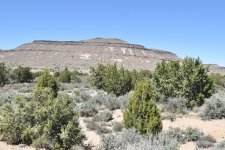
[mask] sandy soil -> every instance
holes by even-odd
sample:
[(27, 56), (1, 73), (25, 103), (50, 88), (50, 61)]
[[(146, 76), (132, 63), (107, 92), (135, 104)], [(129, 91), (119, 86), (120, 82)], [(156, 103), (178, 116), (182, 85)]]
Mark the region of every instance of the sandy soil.
[(86, 128), (86, 125), (83, 120), (84, 120), (84, 117), (80, 117), (79, 120), (80, 127), (81, 127), (84, 134), (85, 134), (86, 138), (84, 141), (84, 144), (90, 144), (94, 146), (95, 146), (99, 145), (101, 140), (100, 141), (100, 136), (95, 132), (94, 131), (90, 131), (90, 130)]
[[(185, 129), (189, 126), (201, 129), (206, 135), (208, 134), (214, 137), (217, 141), (218, 142), (225, 140), (225, 119), (221, 120), (217, 120), (205, 121), (201, 120), (196, 114), (194, 114), (180, 118), (177, 118), (174, 122), (170, 122), (170, 120), (163, 120), (163, 130), (166, 130), (170, 127), (168, 126), (175, 127), (179, 127), (183, 129)], [(195, 148), (195, 143), (191, 142), (189, 142), (181, 146), (180, 150), (194, 150)]]
[(13, 145), (9, 145), (4, 142), (0, 142), (0, 150), (34, 150), (36, 149), (29, 146), (23, 146)]
[[(170, 122), (170, 120), (163, 120), (163, 130), (167, 130), (170, 126), (173, 127), (179, 127), (183, 129), (185, 129), (189, 126), (201, 129), (206, 135), (209, 134), (214, 137), (217, 141), (218, 142), (225, 140), (225, 119), (221, 120), (217, 120), (205, 121), (201, 120), (195, 113), (192, 113), (188, 115), (181, 118), (177, 118), (174, 122)], [(91, 143), (95, 146), (100, 143), (100, 137), (95, 132), (91, 131), (89, 131), (85, 128), (82, 128), (85, 130), (83, 130), (86, 134), (87, 138), (85, 142), (87, 143)], [(110, 122), (114, 122), (114, 121), (118, 122), (122, 122), (123, 118), (122, 111), (120, 110), (114, 110), (113, 113), (113, 117), (114, 119)], [(180, 150), (194, 150), (195, 148), (195, 143), (193, 142), (188, 142), (185, 144), (181, 145)], [(81, 125), (82, 127), (82, 123), (81, 121)]]
[[(86, 122), (85, 124), (83, 120), (85, 119), (84, 117), (80, 117), (79, 119), (80, 127), (81, 127), (83, 132), (86, 136), (86, 139), (84, 140), (84, 144), (90, 144), (94, 146), (95, 147), (100, 144), (101, 140), (100, 136), (95, 132), (94, 131), (90, 131), (90, 130), (86, 128)], [(108, 124), (112, 124), (114, 122), (122, 122), (123, 118), (123, 116), (122, 111), (118, 109), (119, 110), (114, 110), (113, 113), (113, 119), (109, 122), (108, 123)]]

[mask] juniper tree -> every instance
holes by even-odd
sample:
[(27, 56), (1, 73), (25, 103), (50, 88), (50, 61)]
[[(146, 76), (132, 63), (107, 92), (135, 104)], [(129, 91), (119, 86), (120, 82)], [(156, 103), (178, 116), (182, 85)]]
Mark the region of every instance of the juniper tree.
[(67, 66), (65, 69), (60, 72), (59, 73), (59, 81), (63, 83), (70, 83), (71, 81), (71, 73), (68, 69)]
[(0, 87), (5, 85), (7, 81), (8, 81), (7, 76), (8, 73), (7, 68), (4, 63), (0, 63)]
[(204, 99), (207, 98), (211, 97), (215, 90), (214, 84), (212, 79), (209, 77), (208, 72), (208, 68), (205, 68), (199, 58), (196, 59), (187, 57), (187, 58), (184, 59), (181, 70), (182, 72), (183, 79), (182, 83), (183, 89), (183, 96), (188, 99), (187, 104), (188, 107), (192, 107), (196, 105), (199, 106), (203, 104), (204, 103)]
[(17, 83), (21, 83), (30, 82), (33, 80), (33, 75), (31, 71), (31, 68), (27, 67), (23, 67), (19, 66), (19, 67), (13, 70), (12, 74), (13, 78)]
[(137, 81), (137, 82), (134, 88), (134, 92), (129, 102), (128, 107), (125, 111), (123, 115), (124, 119), (124, 126), (127, 128), (136, 128), (139, 132), (143, 134), (148, 133), (156, 134), (162, 130), (162, 122), (160, 114), (154, 101), (155, 101), (155, 97), (156, 93), (154, 88), (151, 83), (152, 82), (148, 79), (142, 79), (144, 80)]
[(36, 88), (50, 88), (53, 92), (54, 97), (57, 97), (57, 93), (59, 89), (58, 84), (55, 78), (56, 77), (54, 77), (50, 74), (49, 70), (45, 70), (42, 74), (38, 81), (36, 85)]

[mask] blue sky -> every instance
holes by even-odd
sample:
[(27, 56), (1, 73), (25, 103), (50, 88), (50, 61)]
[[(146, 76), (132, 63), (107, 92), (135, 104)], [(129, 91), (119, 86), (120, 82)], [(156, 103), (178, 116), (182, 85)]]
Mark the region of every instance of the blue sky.
[(148, 48), (154, 48), (168, 50), (175, 53), (181, 57), (189, 56), (196, 57), (200, 57), (204, 63), (216, 63), (225, 66), (225, 0), (0, 0), (0, 48), (5, 49), (10, 49), (24, 43), (39, 39), (52, 40), (79, 40), (97, 37), (108, 37), (120, 38), (131, 43), (143, 45)]

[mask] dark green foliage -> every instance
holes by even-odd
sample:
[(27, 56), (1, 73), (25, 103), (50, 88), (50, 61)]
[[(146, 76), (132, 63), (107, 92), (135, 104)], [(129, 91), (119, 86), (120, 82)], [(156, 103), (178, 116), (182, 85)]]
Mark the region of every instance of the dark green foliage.
[(19, 66), (18, 68), (14, 69), (12, 73), (12, 77), (14, 80), (15, 81), (18, 83), (20, 83), (31, 82), (33, 79), (33, 75), (31, 71), (31, 68), (27, 67), (23, 67)]
[(59, 81), (63, 83), (70, 83), (71, 81), (71, 73), (68, 69), (67, 66), (65, 69), (59, 72)]
[(37, 83), (36, 87), (39, 88), (50, 88), (52, 90), (54, 97), (57, 97), (57, 93), (59, 89), (58, 83), (57, 82), (55, 78), (55, 77), (52, 76), (48, 70), (45, 70), (42, 74), (40, 78), (37, 82)]
[(154, 75), (154, 81), (156, 85), (158, 92), (164, 95), (166, 97), (164, 98), (175, 97), (181, 95), (182, 89), (182, 78), (180, 69), (181, 67), (178, 61), (171, 61), (167, 63), (164, 60), (163, 62), (158, 64), (155, 70)]
[(192, 107), (196, 105), (199, 106), (203, 104), (204, 103), (204, 99), (207, 98), (211, 97), (215, 90), (214, 85), (212, 80), (208, 75), (208, 69), (204, 67), (200, 59), (186, 58), (185, 58), (183, 62), (182, 68), (183, 84), (183, 96), (188, 99), (187, 105), (188, 107)]
[(36, 89), (35, 93), (31, 99), (27, 101), (20, 97), (15, 97), (14, 101), (6, 104), (2, 106), (1, 111), (0, 126), (0, 130), (3, 136), (3, 140), (11, 144), (16, 144), (23, 143), (28, 145), (32, 144), (38, 148), (57, 149), (69, 149), (72, 145), (81, 143), (83, 138), (81, 134), (77, 119), (74, 118), (73, 105), (72, 100), (66, 95), (62, 95), (55, 99), (51, 89), (45, 88), (43, 89)]
[(103, 89), (104, 79), (105, 78), (106, 66), (105, 66), (102, 64), (98, 64), (98, 65), (95, 69), (94, 67), (90, 68), (91, 77), (91, 81), (92, 85), (96, 86), (98, 89)]
[(117, 69), (116, 65), (109, 65), (107, 66), (106, 67), (106, 72), (104, 73), (103, 82), (103, 88), (106, 92), (110, 93), (114, 93), (117, 96), (123, 95), (130, 91), (132, 87), (131, 86), (131, 79), (127, 70), (125, 70), (122, 68), (118, 70)]
[(208, 69), (204, 67), (202, 63), (198, 57), (198, 59), (188, 58), (189, 57), (185, 58), (182, 64), (180, 66), (179, 62), (175, 61), (165, 62), (164, 60), (163, 62), (158, 64), (155, 70), (154, 75), (154, 81), (156, 85), (157, 89), (157, 90), (160, 94), (164, 95), (166, 100), (169, 97), (177, 97), (181, 96), (185, 98), (186, 98), (186, 103), (187, 107), (201, 106), (204, 102), (204, 98), (209, 98), (214, 92), (215, 90), (214, 85), (212, 80), (209, 76), (208, 73)]
[(59, 71), (55, 71), (57, 72), (54, 72), (54, 77), (59, 77), (60, 74)]
[(40, 77), (43, 73), (43, 71), (36, 71), (38, 72), (33, 72), (32, 75), (33, 80), (34, 79)]
[(78, 72), (77, 71), (73, 71), (72, 73), (71, 71), (71, 80), (77, 81), (80, 80), (78, 76)]
[(157, 108), (157, 107), (154, 102), (155, 100), (155, 89), (153, 88), (151, 83), (149, 79), (145, 79), (137, 82), (134, 89), (134, 92), (130, 101), (129, 100), (128, 108), (125, 110), (124, 115), (124, 126), (127, 128), (132, 128), (132, 127), (136, 128), (141, 134), (148, 133), (156, 134), (162, 130), (162, 122), (161, 117)]
[(91, 77), (90, 77), (92, 85), (96, 86), (98, 89), (102, 89), (107, 92), (115, 94), (117, 96), (125, 95), (127, 93), (132, 90), (136, 81), (144, 78), (145, 77), (151, 77), (151, 75), (150, 71), (142, 71), (138, 73), (138, 72), (134, 70), (132, 72), (127, 70), (122, 67), (119, 70), (114, 63), (114, 65), (104, 65), (100, 64), (95, 68), (91, 68), (90, 74), (91, 72)]
[(9, 80), (7, 78), (8, 70), (4, 63), (0, 63), (0, 87), (4, 86), (7, 82)]

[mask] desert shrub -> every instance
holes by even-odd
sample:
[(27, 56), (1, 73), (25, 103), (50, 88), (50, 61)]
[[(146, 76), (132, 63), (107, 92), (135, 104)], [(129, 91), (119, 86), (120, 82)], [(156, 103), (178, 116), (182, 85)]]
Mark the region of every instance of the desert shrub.
[(80, 96), (74, 95), (72, 95), (71, 98), (72, 98), (74, 103), (79, 103), (83, 102), (83, 101)]
[(146, 78), (146, 79), (138, 81), (135, 86), (134, 91), (132, 97), (129, 101), (128, 107), (125, 111), (123, 115), (124, 123), (125, 128), (133, 128), (137, 129), (140, 133), (144, 134), (145, 133), (149, 133), (156, 134), (162, 130), (162, 120), (156, 105), (154, 102), (155, 98), (155, 90), (152, 85), (151, 81)]
[(205, 103), (202, 108), (201, 113), (202, 120), (203, 119), (220, 119), (225, 118), (225, 94), (224, 92), (220, 92), (215, 94), (211, 97), (212, 98), (207, 99)]
[(27, 84), (29, 83), (24, 83), (26, 84), (22, 84), (24, 85), (16, 91), (18, 92), (23, 93), (31, 93), (33, 91), (34, 85), (31, 83)]
[(37, 72), (32, 72), (32, 78), (35, 79), (41, 76), (43, 72), (44, 71), (35, 71)]
[(224, 150), (225, 148), (225, 140), (223, 141), (222, 141), (217, 144), (215, 144), (217, 145), (213, 147), (212, 150)]
[(27, 67), (23, 67), (19, 66), (19, 67), (13, 70), (12, 73), (12, 77), (14, 80), (15, 81), (18, 83), (32, 82), (31, 81), (33, 80), (33, 76), (31, 70), (31, 68)]
[(183, 144), (187, 142), (187, 139), (185, 135), (185, 131), (179, 128), (175, 128), (169, 127), (169, 129), (168, 130), (164, 132), (168, 138), (175, 138), (178, 142)]
[(64, 89), (61, 91), (66, 90), (70, 91), (73, 90), (75, 87), (76, 89), (76, 84), (70, 83), (61, 83), (60, 85), (61, 87), (60, 88)]
[(75, 71), (74, 71), (72, 72), (71, 73), (71, 80), (72, 80), (78, 83), (81, 83), (81, 80), (78, 75), (79, 75), (79, 72)]
[(111, 131), (105, 127), (104, 126), (100, 126), (99, 124), (92, 120), (92, 121), (86, 124), (86, 127), (91, 130), (95, 131), (99, 134), (101, 134), (110, 133)]
[(102, 111), (104, 112), (100, 112), (100, 114), (95, 115), (93, 119), (95, 121), (99, 122), (103, 121), (107, 122), (111, 120), (112, 118), (112, 112), (108, 111)]
[(83, 91), (81, 93), (80, 91), (80, 96), (84, 102), (85, 101), (86, 101), (90, 99), (91, 97), (87, 92)]
[(100, 93), (93, 99), (97, 99), (95, 100), (102, 105), (104, 105), (107, 109), (112, 110), (119, 109), (120, 107), (120, 105), (118, 101), (116, 96), (114, 94), (110, 94)]
[(216, 143), (216, 139), (210, 135), (206, 135), (207, 136), (203, 136), (201, 139), (201, 140), (206, 141), (213, 143)]
[(123, 123), (117, 122), (113, 122), (112, 125), (113, 126), (113, 130), (114, 132), (118, 132), (122, 131), (123, 127)]
[(58, 83), (57, 82), (55, 78), (50, 74), (49, 70), (45, 70), (42, 74), (37, 82), (36, 87), (39, 88), (50, 88), (52, 91), (54, 95), (54, 97), (57, 97), (57, 93), (59, 89)]
[(8, 77), (8, 70), (4, 63), (0, 63), (0, 87), (4, 86), (7, 82), (8, 80), (7, 75)]
[(44, 89), (36, 89), (35, 93), (29, 101), (25, 101), (22, 97), (15, 97), (14, 101), (10, 103), (4, 104), (1, 108), (0, 130), (3, 135), (2, 141), (3, 140), (11, 144), (16, 144), (23, 143), (28, 145), (32, 144), (38, 148), (57, 149), (69, 149), (72, 145), (77, 144), (81, 144), (83, 137), (78, 126), (78, 122), (73, 111), (73, 105), (71, 100), (68, 95), (64, 95), (54, 98), (54, 94), (51, 89), (46, 88)]
[(172, 112), (172, 114), (165, 115), (163, 116), (163, 120), (170, 120), (171, 122), (176, 120), (176, 114), (175, 116)]
[(196, 143), (197, 147), (200, 148), (208, 148), (213, 146), (214, 144), (210, 142), (202, 140), (198, 140)]
[(98, 113), (98, 110), (96, 108), (96, 101), (92, 99), (90, 99), (90, 100), (83, 103), (82, 103), (78, 109), (80, 114), (80, 116), (91, 117)]
[(12, 91), (7, 91), (9, 92), (6, 92), (2, 95), (0, 97), (0, 106), (5, 103), (8, 102), (10, 102), (13, 98), (14, 96), (15, 98), (16, 93)]
[(90, 122), (86, 124), (86, 127), (91, 130), (98, 130), (99, 126), (100, 127), (98, 123), (97, 123), (92, 120), (91, 122), (90, 120)]
[(130, 100), (132, 93), (133, 92), (130, 92), (126, 94), (118, 97), (118, 99), (117, 97), (120, 109), (124, 110), (125, 109), (126, 109), (128, 105), (128, 101)]
[(204, 134), (203, 132), (196, 128), (188, 127), (187, 127), (185, 131), (185, 136), (188, 141), (196, 141), (201, 138)]
[(207, 139), (207, 138), (209, 139), (210, 137), (204, 137), (204, 133), (200, 131), (200, 130), (196, 128), (188, 127), (184, 130), (183, 130), (179, 128), (175, 128), (169, 127), (169, 129), (168, 130), (163, 132), (163, 135), (164, 133), (166, 137), (171, 138), (175, 138), (179, 143), (183, 144), (187, 142), (188, 141), (196, 141), (202, 139), (204, 140), (204, 138)]
[(171, 98), (169, 99), (167, 104), (166, 105), (166, 110), (177, 114), (185, 114), (187, 110), (186, 104), (186, 100), (185, 99), (181, 97), (176, 97), (178, 98)]
[(65, 69), (59, 72), (59, 76), (58, 77), (60, 82), (65, 83), (70, 83), (71, 81), (71, 73), (68, 69), (67, 66)]
[(225, 76), (218, 73), (214, 74), (211, 74), (210, 76), (214, 82), (215, 84), (220, 86), (225, 87)]
[(208, 135), (206, 136), (204, 136), (199, 139), (196, 143), (196, 144), (198, 147), (199, 148), (208, 148), (214, 146), (214, 143), (216, 143), (216, 141), (212, 136)]
[(92, 150), (94, 146), (90, 143), (83, 145), (75, 145), (69, 150)]
[(98, 130), (97, 128), (97, 133), (100, 134), (112, 133), (110, 132), (112, 131), (103, 126), (99, 126)]
[(132, 129), (133, 130), (123, 130), (123, 131), (118, 133), (115, 135), (111, 134), (105, 135), (102, 136), (101, 139), (102, 140), (101, 145), (99, 145), (98, 149), (105, 150), (131, 150), (137, 150), (135, 149), (142, 150), (156, 150), (154, 149), (161, 150), (178, 150), (179, 148), (179, 144), (176, 140), (172, 138), (168, 138), (165, 136), (161, 134), (158, 135), (154, 137), (150, 136), (152, 135), (147, 136), (143, 136), (139, 133), (136, 131)]

